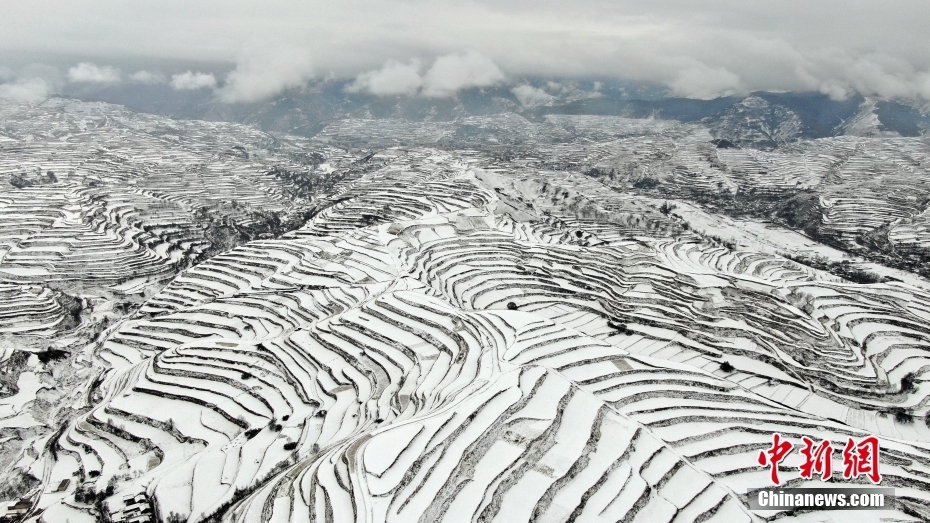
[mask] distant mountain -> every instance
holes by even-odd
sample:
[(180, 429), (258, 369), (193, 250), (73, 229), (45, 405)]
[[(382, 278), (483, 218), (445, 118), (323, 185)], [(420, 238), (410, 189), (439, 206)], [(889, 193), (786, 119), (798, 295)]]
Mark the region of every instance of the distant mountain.
[(725, 139), (735, 143), (762, 148), (771, 148), (797, 139), (802, 133), (803, 124), (801, 118), (793, 111), (783, 105), (770, 103), (761, 97), (751, 96), (735, 104), (719, 115), (708, 119), (712, 134), (718, 139)]
[(821, 93), (792, 92), (784, 93), (757, 92), (745, 97), (725, 97), (709, 100), (673, 98), (656, 88), (607, 85), (596, 82), (553, 82), (537, 81), (515, 88), (510, 86), (464, 89), (452, 97), (398, 96), (385, 97), (347, 91), (348, 82), (324, 81), (290, 92), (271, 100), (245, 104), (230, 104), (217, 101), (209, 90), (176, 92), (166, 85), (123, 85), (66, 94), (83, 99), (123, 104), (135, 110), (175, 117), (246, 123), (267, 131), (313, 136), (330, 122), (346, 118), (395, 119), (428, 122), (449, 121), (464, 117), (516, 113), (535, 121), (547, 115), (608, 115), (635, 118), (656, 118), (705, 123), (717, 139), (724, 139), (740, 146), (772, 148), (792, 141), (848, 134), (860, 136), (919, 136), (930, 130), (930, 112), (899, 101), (878, 101), (855, 96), (843, 101), (833, 100)]
[(892, 136), (900, 136), (900, 133), (887, 128), (882, 123), (877, 113), (878, 107), (878, 103), (872, 99), (865, 99), (860, 106), (859, 112), (842, 124), (839, 128), (844, 135), (867, 137)]
[(930, 131), (930, 112), (927, 107), (921, 108), (914, 107), (900, 102), (890, 101), (881, 101), (876, 104), (875, 113), (884, 129), (894, 131), (903, 136), (920, 136)]

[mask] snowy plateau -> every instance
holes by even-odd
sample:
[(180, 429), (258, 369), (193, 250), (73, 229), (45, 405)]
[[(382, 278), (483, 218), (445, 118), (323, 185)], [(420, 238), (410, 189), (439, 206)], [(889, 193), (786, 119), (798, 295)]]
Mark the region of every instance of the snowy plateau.
[[(751, 99), (714, 124), (616, 116), (496, 114), (433, 122), (353, 118), (332, 120), (312, 137), (270, 133), (242, 124), (170, 119), (107, 104), (54, 98), (38, 104), (0, 103), (0, 518), (49, 523), (108, 521), (217, 522), (559, 522), (924, 521), (930, 518), (930, 209), (930, 138), (868, 132), (869, 114), (848, 125), (850, 132), (814, 139), (797, 139), (798, 122), (773, 109), (743, 134), (720, 135), (760, 109)], [(842, 441), (879, 437), (882, 486), (896, 488), (895, 504), (880, 512), (751, 511), (747, 492), (770, 485), (769, 470), (756, 462), (775, 434), (835, 442), (834, 471), (843, 470)], [(800, 454), (794, 451), (781, 465), (782, 487), (825, 486), (799, 475)], [(836, 472), (830, 486), (867, 485), (865, 478), (843, 480)]]

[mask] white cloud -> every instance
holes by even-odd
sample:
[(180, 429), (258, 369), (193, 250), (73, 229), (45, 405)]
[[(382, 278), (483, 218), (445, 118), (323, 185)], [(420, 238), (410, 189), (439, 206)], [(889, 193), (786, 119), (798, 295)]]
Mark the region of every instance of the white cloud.
[(423, 82), (419, 72), (421, 67), (419, 60), (413, 59), (407, 65), (393, 60), (388, 60), (381, 69), (365, 72), (358, 76), (354, 82), (347, 87), (348, 92), (368, 92), (379, 96), (400, 95), (411, 95), (416, 93), (420, 88)]
[(511, 89), (511, 91), (516, 97), (523, 107), (530, 108), (545, 105), (555, 98), (543, 90), (529, 85), (521, 85)]
[(472, 50), (463, 53), (447, 55), (438, 57), (424, 77), (423, 95), (437, 97), (449, 96), (461, 89), (473, 87), (486, 87), (501, 83), (505, 80), (505, 76), (495, 63), (487, 56)]
[(557, 94), (564, 94), (574, 89), (574, 87), (565, 85), (559, 82), (553, 81), (546, 81), (546, 86), (550, 92), (553, 92)]
[(819, 88), (820, 92), (829, 96), (833, 100), (840, 101), (844, 101), (848, 99), (850, 95), (850, 92), (848, 88), (842, 84), (835, 81), (829, 81), (822, 84)]
[[(46, 2), (10, 0), (0, 3), (0, 20), (17, 20), (0, 30), (0, 54), (18, 60), (29, 53), (45, 56), (120, 56), (126, 61), (137, 59), (134, 70), (151, 68), (144, 60), (176, 59), (237, 66), (219, 94), (229, 100), (250, 100), (300, 86), (315, 70), (319, 77), (360, 80), (357, 88), (378, 90), (375, 71), (381, 71), (386, 61), (420, 57), (427, 68), (438, 56), (434, 74), (421, 75), (420, 94), (447, 95), (462, 86), (482, 84), (438, 71), (455, 60), (462, 67), (469, 56), (484, 56), (492, 77), (536, 77), (574, 81), (606, 78), (668, 86), (681, 94), (694, 92), (706, 97), (715, 90), (820, 90), (839, 96), (859, 90), (873, 97), (927, 97), (925, 84), (930, 67), (926, 30), (930, 15), (925, 2), (913, 0), (851, 0), (823, 2), (784, 0), (777, 2), (655, 0), (577, 0), (570, 2), (511, 0), (448, 2), (354, 0), (350, 2), (309, 2), (297, 0), (275, 0), (275, 8), (260, 9), (247, 0), (225, 0), (222, 10), (187, 0), (162, 0), (156, 3), (91, 0), (58, 3), (50, 10)], [(261, 36), (263, 42), (286, 42), (280, 51), (272, 43), (260, 52), (243, 53), (243, 45)], [(415, 79), (408, 69), (405, 83), (386, 82), (383, 92), (412, 89)], [(451, 52), (469, 49), (475, 52), (450, 56)], [(17, 69), (17, 77), (30, 78), (42, 75), (27, 75)]]
[(67, 77), (70, 82), (91, 83), (116, 83), (120, 81), (120, 71), (114, 67), (104, 66), (98, 66), (89, 62), (83, 62), (69, 69)]
[(459, 90), (472, 87), (485, 87), (499, 84), (505, 80), (504, 74), (490, 58), (475, 51), (471, 50), (460, 54), (451, 54), (438, 57), (424, 75), (420, 76), (421, 63), (415, 58), (406, 64), (388, 59), (381, 68), (361, 73), (346, 89), (350, 92), (367, 92), (381, 96), (422, 94), (431, 97), (441, 97), (452, 96)]
[(276, 95), (286, 90), (303, 86), (313, 76), (313, 69), (311, 55), (306, 49), (297, 47), (287, 47), (283, 48), (260, 48), (252, 49), (241, 57), (237, 64), (236, 69), (228, 75), (225, 86), (219, 92), (220, 99), (226, 102), (252, 102)]
[(161, 73), (146, 71), (148, 70), (140, 70), (129, 75), (129, 79), (131, 82), (143, 84), (157, 84), (166, 82), (166, 78)]
[(712, 68), (702, 64), (681, 71), (670, 84), (673, 94), (678, 96), (702, 99), (710, 99), (722, 96), (745, 94), (746, 90), (742, 88), (739, 76), (722, 67)]
[(31, 78), (27, 79), (20, 79), (8, 83), (0, 84), (0, 99), (34, 102), (42, 100), (48, 97), (53, 91), (53, 87), (47, 80), (40, 78)]
[(849, 83), (856, 91), (869, 94), (875, 93), (884, 98), (913, 97), (919, 88), (916, 83), (908, 82), (905, 78), (914, 76), (914, 72), (905, 64), (895, 63), (896, 61), (887, 57), (871, 55), (857, 59), (846, 71)]
[(930, 100), (930, 72), (926, 72), (928, 73), (924, 73), (923, 78), (919, 82), (920, 95), (926, 100)]
[(14, 71), (10, 68), (6, 66), (0, 66), (0, 81), (5, 81), (13, 79), (15, 75)]
[(193, 90), (207, 88), (215, 88), (217, 83), (213, 73), (208, 73), (194, 72), (190, 71), (173, 75), (170, 84), (173, 89), (178, 90)]

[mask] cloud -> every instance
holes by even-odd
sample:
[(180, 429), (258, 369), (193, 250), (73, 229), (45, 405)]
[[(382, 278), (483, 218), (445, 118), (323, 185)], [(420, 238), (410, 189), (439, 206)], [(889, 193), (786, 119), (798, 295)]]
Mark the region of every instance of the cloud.
[(189, 70), (183, 73), (173, 75), (170, 84), (173, 89), (178, 90), (193, 90), (207, 88), (215, 88), (217, 83), (213, 74), (209, 73), (193, 72)]
[(407, 65), (393, 60), (388, 60), (381, 69), (365, 72), (358, 76), (354, 82), (347, 87), (348, 92), (366, 92), (380, 96), (399, 95), (411, 95), (416, 93), (420, 88), (423, 82), (419, 72), (421, 67), (419, 60), (413, 59)]
[(29, 79), (19, 79), (8, 83), (0, 84), (0, 99), (33, 102), (43, 100), (53, 93), (54, 90), (52, 84), (42, 78), (31, 78)]
[(847, 87), (840, 83), (833, 81), (829, 81), (820, 85), (819, 92), (828, 95), (832, 100), (839, 101), (844, 101), (848, 99), (851, 93)]
[(526, 84), (512, 88), (511, 91), (523, 107), (530, 108), (545, 105), (554, 99), (555, 97), (538, 88)]
[(39, 63), (33, 63), (15, 68), (0, 65), (0, 99), (33, 102), (41, 101), (58, 92), (65, 84), (61, 71), (55, 67)]
[(680, 72), (670, 85), (673, 94), (677, 96), (701, 99), (711, 99), (722, 96), (746, 94), (746, 90), (742, 88), (739, 76), (722, 67), (714, 68), (701, 64)]
[(877, 94), (884, 98), (913, 97), (919, 88), (917, 81), (913, 84), (904, 78), (916, 76), (907, 64), (900, 63), (889, 57), (872, 55), (860, 57), (847, 67), (846, 71), (848, 82), (854, 89), (860, 92)]
[[(384, 1), (320, 2), (277, 0), (261, 8), (246, 0), (225, 0), (219, 10), (213, 3), (167, 0), (156, 2), (114, 2), (106, 0), (59, 2), (50, 10), (48, 0), (8, 0), (0, 3), (0, 19), (18, 21), (0, 30), (0, 61), (14, 68), (22, 56), (43, 56), (48, 62), (67, 63), (65, 56), (116, 57), (136, 70), (152, 70), (167, 60), (183, 61), (183, 70), (224, 71), (234, 67), (217, 94), (229, 101), (250, 101), (302, 86), (312, 76), (358, 81), (353, 88), (368, 92), (412, 92), (416, 80), (407, 59), (418, 56), (429, 72), (420, 75), (419, 94), (445, 96), (464, 86), (494, 84), (504, 77), (553, 79), (562, 82), (608, 79), (664, 86), (675, 93), (707, 97), (722, 93), (761, 90), (821, 90), (838, 97), (859, 91), (866, 95), (927, 99), (926, 79), (930, 71), (930, 53), (925, 52), (930, 14), (925, 2), (911, 0), (822, 0), (782, 0), (778, 2), (651, 0), (557, 2), (553, 0), (471, 0), (464, 2)], [(403, 82), (386, 74), (404, 72)]]
[[(920, 96), (926, 100), (930, 101), (930, 72), (924, 74), (922, 79), (919, 82)], [(930, 105), (927, 106), (930, 107)]]
[(118, 83), (121, 77), (119, 70), (113, 67), (105, 66), (98, 66), (89, 62), (83, 62), (69, 69), (67, 77), (70, 82), (89, 83)]
[(219, 91), (219, 98), (226, 102), (253, 102), (276, 95), (288, 89), (301, 87), (313, 76), (312, 57), (306, 49), (295, 47), (285, 47), (283, 48), (262, 48), (250, 50), (239, 60), (234, 71), (228, 75), (225, 86)]
[(166, 83), (166, 78), (162, 74), (145, 70), (140, 70), (129, 75), (129, 80), (134, 83), (145, 84), (155, 84)]
[(505, 80), (505, 75), (489, 57), (475, 51), (471, 50), (460, 54), (449, 54), (438, 57), (424, 75), (420, 75), (421, 63), (415, 58), (406, 64), (391, 59), (386, 61), (381, 68), (362, 73), (345, 89), (350, 92), (366, 92), (380, 96), (420, 94), (431, 97), (445, 97), (453, 95), (459, 90), (474, 87), (485, 87), (499, 84)]
[(565, 85), (559, 82), (549, 80), (546, 82), (546, 86), (549, 91), (558, 94), (564, 94), (573, 90), (576, 86)]
[(472, 50), (463, 53), (447, 55), (437, 58), (423, 79), (423, 94), (427, 96), (436, 97), (450, 96), (459, 90), (472, 87), (486, 87), (501, 83), (505, 80), (504, 74), (492, 60), (487, 56)]

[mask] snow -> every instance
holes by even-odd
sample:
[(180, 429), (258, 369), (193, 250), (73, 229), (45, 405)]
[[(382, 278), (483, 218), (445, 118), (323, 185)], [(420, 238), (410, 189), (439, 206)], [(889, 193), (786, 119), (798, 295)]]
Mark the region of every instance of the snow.
[(39, 374), (35, 372), (26, 371), (20, 374), (17, 381), (18, 392), (14, 395), (0, 399), (0, 418), (8, 418), (22, 412), (26, 405), (31, 401), (35, 400), (37, 392), (45, 387)]
[[(844, 435), (876, 434), (897, 459), (883, 464), (885, 474), (901, 485), (927, 475), (929, 428), (876, 415), (898, 406), (919, 410), (929, 389), (921, 376), (915, 392), (899, 394), (900, 377), (928, 366), (921, 330), (930, 317), (930, 297), (920, 280), (861, 286), (784, 260), (783, 252), (870, 265), (796, 233), (758, 220), (728, 218), (680, 201), (671, 219), (657, 210), (662, 203), (578, 173), (574, 166), (638, 158), (665, 146), (695, 184), (732, 189), (754, 175), (769, 185), (807, 186), (825, 177), (824, 161), (807, 154), (802, 170), (784, 151), (714, 150), (707, 130), (687, 124), (609, 118), (553, 117), (545, 121), (608, 137), (609, 141), (537, 143), (540, 159), (495, 160), (482, 153), (412, 147), (380, 150), (361, 167), (353, 153), (327, 148), (326, 162), (306, 174), (339, 173), (334, 194), (313, 196), (323, 209), (297, 231), (248, 243), (175, 274), (197, 243), (196, 235), (172, 242), (155, 239), (180, 234), (165, 224), (184, 222), (174, 200), (196, 205), (203, 195), (158, 176), (159, 166), (201, 165), (197, 146), (214, 153), (229, 145), (188, 139), (189, 130), (162, 131), (187, 143), (175, 162), (152, 147), (147, 151), (124, 151), (127, 160), (143, 157), (158, 187), (132, 177), (135, 190), (119, 192), (118, 159), (102, 151), (101, 167), (83, 166), (111, 186), (104, 212), (121, 218), (97, 234), (76, 235), (93, 205), (80, 199), (87, 186), (55, 196), (66, 213), (38, 226), (56, 236), (4, 255), (39, 260), (49, 279), (65, 277), (54, 256), (84, 256), (77, 264), (98, 267), (104, 294), (146, 294), (142, 311), (113, 325), (80, 351), (112, 363), (93, 392), (76, 385), (68, 402), (93, 402), (62, 431), (60, 460), (45, 459), (45, 440), (31, 439), (23, 466), (57, 480), (99, 470), (98, 488), (126, 473), (121, 486), (143, 488), (165, 516), (169, 510), (199, 518), (247, 489), (226, 520), (409, 521), (426, 518), (466, 519), (500, 502), (498, 521), (527, 521), (541, 500), (539, 521), (563, 521), (586, 501), (578, 520), (604, 521), (668, 519), (749, 518), (736, 493), (768, 481), (754, 457), (772, 432), (838, 441)], [(292, 203), (280, 186), (261, 185), (262, 161), (243, 166), (209, 161), (198, 167), (221, 195), (269, 211), (258, 194), (270, 189), (281, 210)], [(904, 211), (872, 195), (867, 203), (833, 193), (825, 223), (841, 232)], [(44, 368), (35, 358), (20, 378), (21, 393), (0, 401), (1, 426), (29, 426), (27, 403), (39, 392)], [(320, 140), (383, 132), (386, 140), (417, 136), (404, 122), (374, 120), (334, 122)], [(540, 127), (518, 115), (479, 117), (469, 125), (521, 134)], [(107, 256), (138, 248), (133, 270), (106, 270)], [(222, 124), (173, 122), (209, 136), (243, 136), (245, 127), (227, 135)], [(161, 213), (150, 237), (130, 224), (144, 208)], [(17, 276), (32, 298), (53, 294), (28, 271)], [(680, 229), (678, 216), (700, 232), (737, 244), (731, 249)], [(449, 136), (456, 122), (430, 123), (430, 137)], [(38, 498), (50, 508), (73, 495), (45, 491)], [(98, 297), (101, 312), (117, 315), (113, 299)], [(70, 347), (86, 341), (74, 332), (54, 346)], [(907, 224), (907, 241), (920, 240), (920, 224)], [(728, 168), (696, 168), (705, 156)], [(276, 163), (288, 167), (287, 155), (263, 151)], [(914, 487), (914, 499), (930, 502), (930, 494)], [(854, 159), (847, 170), (859, 170), (866, 160)], [(59, 506), (46, 514), (69, 517)], [(796, 131), (789, 117), (782, 134)]]

